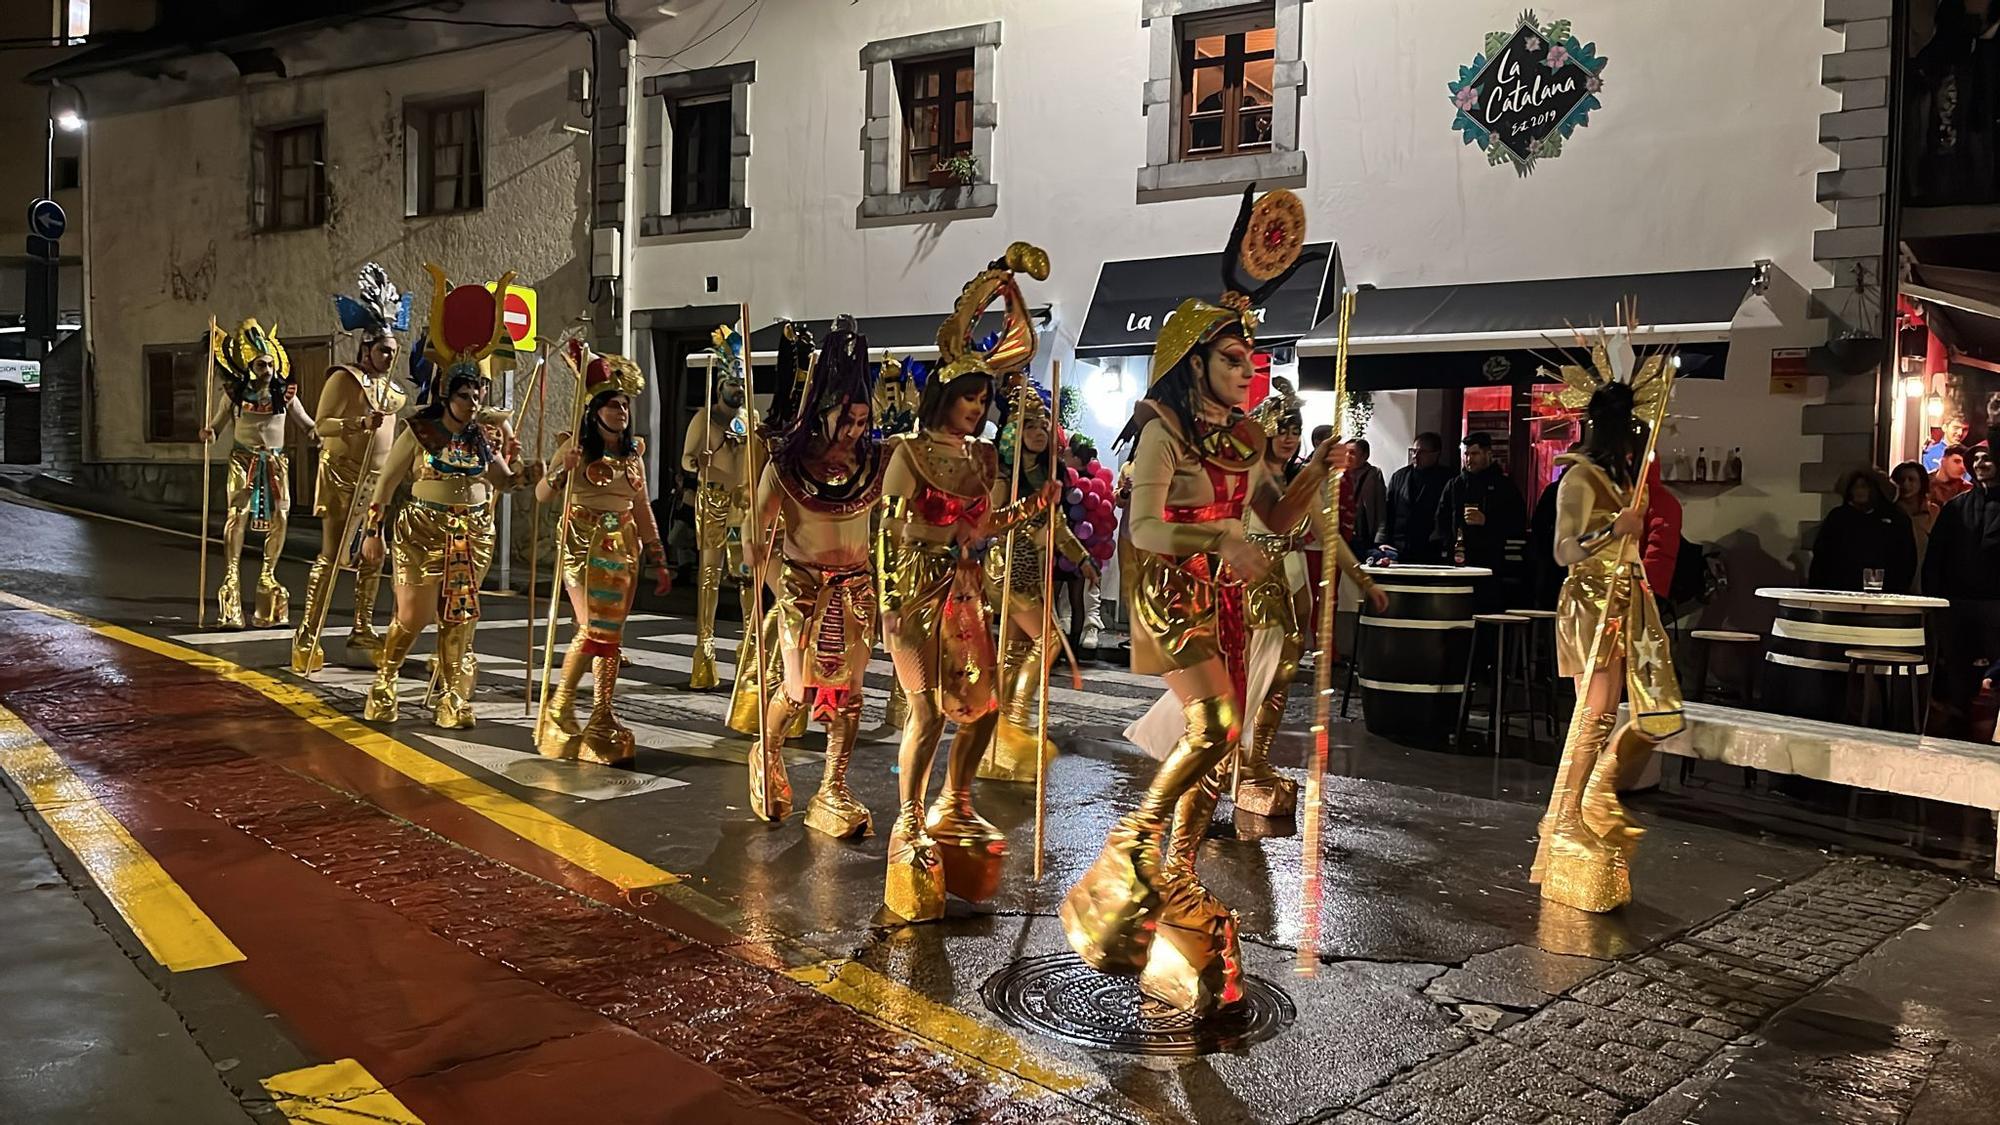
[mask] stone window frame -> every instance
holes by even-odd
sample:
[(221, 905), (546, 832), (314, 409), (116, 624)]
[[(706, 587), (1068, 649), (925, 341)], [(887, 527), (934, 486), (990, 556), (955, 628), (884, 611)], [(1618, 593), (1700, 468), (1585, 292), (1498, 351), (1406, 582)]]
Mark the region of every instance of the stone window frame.
[[(748, 62), (647, 77), (644, 82), (646, 142), (642, 174), (645, 191), (640, 227), (641, 236), (674, 235), (747, 231), (752, 225), (752, 210), (747, 199), (747, 176), (751, 145), (749, 122), (750, 87), (756, 82), (756, 62)], [(732, 133), (731, 137), (728, 206), (717, 210), (679, 214), (669, 214), (668, 170), (671, 165), (668, 104), (677, 98), (723, 93), (730, 94)]]
[[(871, 226), (925, 222), (944, 217), (988, 217), (996, 211), (998, 187), (992, 168), (994, 130), (997, 126), (996, 77), (998, 48), (1001, 44), (1001, 20), (869, 42), (859, 52), (859, 66), (866, 76), (865, 122), (860, 139), (863, 153), (863, 194), (858, 210), (858, 225)], [(902, 101), (897, 88), (897, 64), (969, 52), (973, 58), (972, 155), (978, 161), (979, 177), (975, 182), (951, 187), (902, 190), (901, 128)]]
[[(1307, 161), (1301, 142), (1300, 100), (1306, 91), (1306, 66), (1303, 55), (1303, 6), (1310, 0), (1140, 0), (1141, 26), (1148, 30), (1148, 77), (1141, 92), (1146, 131), (1146, 164), (1137, 170), (1137, 201), (1141, 203), (1236, 193), (1253, 182), (1265, 187), (1300, 187), (1305, 185)], [(1178, 158), (1179, 116), (1182, 99), (1180, 66), (1182, 20), (1253, 10), (1271, 9), (1277, 40), (1273, 71), (1271, 150), (1264, 152), (1187, 160)]]

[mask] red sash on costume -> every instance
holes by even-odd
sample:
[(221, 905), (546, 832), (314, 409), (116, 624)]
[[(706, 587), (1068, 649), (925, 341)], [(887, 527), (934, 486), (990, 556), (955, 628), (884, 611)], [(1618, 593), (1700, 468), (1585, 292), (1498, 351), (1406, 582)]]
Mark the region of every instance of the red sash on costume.
[[(1198, 553), (1182, 562), (1189, 573), (1213, 585), (1216, 592), (1218, 640), (1240, 712), (1247, 698), (1247, 627), (1244, 584), (1217, 564), (1208, 553)], [(1242, 518), (1248, 490), (1248, 472), (1226, 470), (1205, 461), (1203, 465), (1217, 499), (1206, 505), (1186, 507), (1167, 506), (1162, 514), (1166, 522), (1180, 524), (1204, 523)]]

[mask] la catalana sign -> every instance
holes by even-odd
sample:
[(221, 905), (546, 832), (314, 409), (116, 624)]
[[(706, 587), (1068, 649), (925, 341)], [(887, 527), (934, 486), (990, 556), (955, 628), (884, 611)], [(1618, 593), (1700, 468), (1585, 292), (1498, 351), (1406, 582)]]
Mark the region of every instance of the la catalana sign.
[(1576, 129), (1587, 126), (1590, 112), (1602, 106), (1603, 71), (1608, 60), (1597, 53), (1595, 44), (1578, 41), (1568, 20), (1543, 21), (1531, 10), (1523, 12), (1514, 30), (1488, 33), (1484, 48), (1448, 87), (1455, 110), (1454, 126), (1466, 144), (1477, 144), (1485, 151), (1490, 165), (1510, 164), (1525, 176), (1539, 160), (1557, 157)]

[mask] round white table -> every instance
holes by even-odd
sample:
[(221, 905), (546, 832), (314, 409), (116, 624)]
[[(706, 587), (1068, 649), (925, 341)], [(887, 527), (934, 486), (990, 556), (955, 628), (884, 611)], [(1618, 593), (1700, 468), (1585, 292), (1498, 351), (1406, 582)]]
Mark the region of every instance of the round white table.
[(1771, 709), (1795, 716), (1833, 722), (1845, 721), (1848, 703), (1848, 650), (1862, 648), (1906, 652), (1917, 657), (1908, 674), (1929, 675), (1926, 611), (1949, 607), (1945, 599), (1912, 595), (1789, 588), (1760, 588), (1756, 595), (1779, 602), (1767, 654), (1763, 697)]
[(1473, 633), (1476, 581), (1493, 575), (1488, 568), (1410, 564), (1363, 568), (1388, 596), (1389, 606), (1379, 617), (1363, 610), (1359, 678), (1363, 696), (1365, 728), (1405, 745), (1431, 749), (1448, 749)]

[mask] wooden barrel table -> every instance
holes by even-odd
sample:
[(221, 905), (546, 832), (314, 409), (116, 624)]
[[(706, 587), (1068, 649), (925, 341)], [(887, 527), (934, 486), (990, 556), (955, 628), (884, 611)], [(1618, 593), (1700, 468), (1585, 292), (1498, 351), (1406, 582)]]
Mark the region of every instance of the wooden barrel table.
[(1488, 568), (1412, 565), (1364, 568), (1389, 597), (1388, 609), (1378, 617), (1363, 611), (1359, 677), (1366, 729), (1401, 744), (1424, 749), (1449, 749), (1473, 633), (1476, 580), (1492, 576)]
[(1788, 588), (1760, 588), (1756, 596), (1778, 601), (1779, 609), (1766, 655), (1762, 696), (1767, 709), (1792, 716), (1836, 723), (1847, 721), (1850, 661), (1846, 653), (1852, 649), (1890, 650), (1915, 656), (1907, 674), (1929, 675), (1925, 612), (1950, 605), (1943, 599), (1909, 595)]

